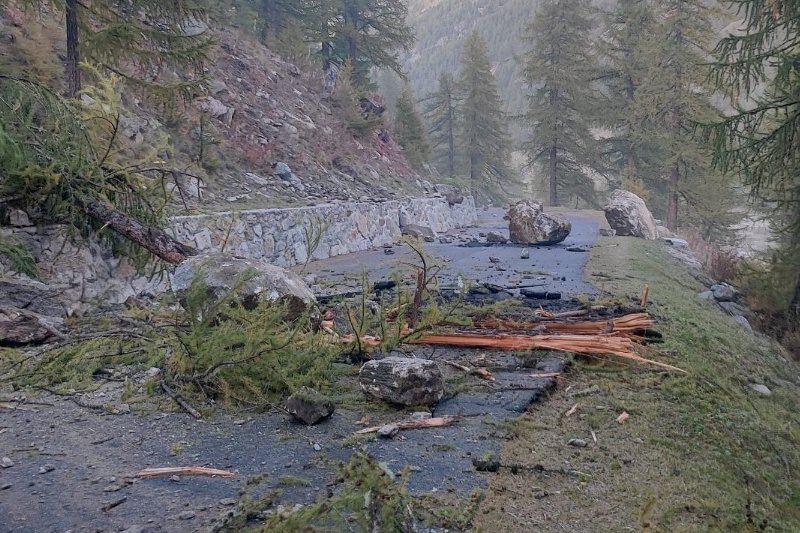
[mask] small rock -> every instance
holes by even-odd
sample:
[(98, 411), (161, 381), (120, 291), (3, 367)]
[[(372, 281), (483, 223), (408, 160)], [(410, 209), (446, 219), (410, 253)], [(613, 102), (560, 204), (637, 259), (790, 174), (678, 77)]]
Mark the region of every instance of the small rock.
[(1, 485), (0, 486), (0, 490), (5, 490), (10, 489), (13, 485), (10, 483), (6, 483)]
[(220, 506), (221, 505), (226, 506), (231, 506), (236, 505), (237, 501), (235, 498), (224, 498), (219, 501)]
[(3, 457), (0, 461), (0, 466), (2, 466), (2, 468), (8, 468), (13, 467), (15, 463), (8, 457)]
[(38, 474), (45, 474), (51, 472), (55, 470), (54, 466), (50, 464), (46, 464), (39, 468)]
[(577, 397), (588, 395), (600, 392), (600, 387), (596, 384), (584, 389), (572, 393), (572, 396)]
[(178, 475), (174, 475), (170, 477), (170, 481), (175, 482), (180, 482), (180, 478)]
[(616, 235), (616, 230), (612, 229), (601, 228), (598, 233), (602, 236), (612, 237)]
[(506, 237), (499, 233), (495, 232), (489, 232), (486, 237), (487, 243), (500, 244), (505, 244), (509, 241)]
[(178, 514), (178, 519), (181, 520), (189, 520), (195, 518), (196, 514), (195, 512), (190, 510), (186, 510)]
[(297, 419), (309, 425), (315, 424), (322, 420), (331, 416), (336, 408), (331, 400), (312, 388), (306, 387), (301, 387), (286, 400), (285, 406), (288, 412)]
[(571, 252), (579, 252), (577, 253), (587, 252), (588, 250), (587, 248), (580, 246), (571, 246), (566, 248), (566, 251)]
[(379, 429), (377, 433), (379, 437), (386, 438), (392, 438), (399, 433), (400, 429), (397, 424), (386, 424)]
[(528, 248), (526, 248), (522, 250), (520, 257), (522, 259), (529, 259), (530, 257), (530, 252)]
[(314, 450), (318, 452), (321, 451), (322, 448), (320, 444), (315, 442), (313, 445)]
[(146, 529), (142, 526), (136, 525), (132, 525), (123, 530), (121, 533), (144, 533)]
[(18, 209), (12, 208), (8, 210), (8, 225), (16, 227), (26, 227), (32, 225), (26, 212)]
[(478, 472), (497, 472), (501, 465), (497, 455), (493, 452), (488, 452), (479, 457), (473, 457), (472, 463)]
[(430, 405), (440, 400), (444, 394), (444, 382), (442, 374), (435, 362), (425, 359), (390, 356), (380, 360), (369, 361), (362, 366), (359, 375), (360, 386), (364, 392), (374, 397), (394, 404), (410, 406)]
[(489, 256), (489, 261), (494, 264), (496, 264), (500, 262), (500, 258), (492, 256)]
[(413, 420), (425, 420), (429, 419), (433, 416), (430, 412), (424, 411), (421, 411), (412, 413), (410, 418)]
[(588, 446), (588, 442), (586, 440), (578, 438), (573, 438), (568, 441), (568, 445), (581, 448), (584, 448)]
[(762, 384), (752, 384), (751, 383), (750, 388), (756, 392), (765, 396), (771, 396), (772, 392), (768, 387)]

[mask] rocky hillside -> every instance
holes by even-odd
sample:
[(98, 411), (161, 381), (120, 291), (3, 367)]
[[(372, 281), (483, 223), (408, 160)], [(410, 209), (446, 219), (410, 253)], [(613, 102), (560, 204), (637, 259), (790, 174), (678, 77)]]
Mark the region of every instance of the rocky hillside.
[[(301, 68), (283, 60), (242, 31), (218, 21), (209, 29), (218, 43), (207, 66), (208, 94), (182, 104), (178, 110), (166, 114), (137, 95), (122, 91), (124, 107), (120, 132), (138, 146), (160, 148), (159, 156), (171, 167), (181, 169), (197, 177), (180, 179), (175, 210), (191, 212), (269, 207), (310, 205), (331, 200), (386, 199), (401, 196), (419, 196), (425, 192), (425, 184), (410, 170), (398, 145), (392, 140), (382, 141), (377, 132), (359, 139), (347, 128), (343, 110), (320, 98), (321, 72), (315, 67)], [(42, 13), (28, 13), (6, 6), (0, 9), (0, 73), (34, 79), (60, 89), (65, 45), (61, 19)]]

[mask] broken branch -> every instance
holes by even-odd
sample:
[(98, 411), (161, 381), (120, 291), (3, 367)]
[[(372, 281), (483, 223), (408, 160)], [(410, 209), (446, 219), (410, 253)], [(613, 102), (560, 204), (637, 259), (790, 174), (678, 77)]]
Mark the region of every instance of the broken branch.
[[(443, 417), (409, 420), (398, 422), (394, 424), (400, 429), (419, 429), (435, 427), (445, 427), (454, 423), (458, 418), (451, 416), (443, 416)], [(380, 426), (374, 426), (362, 429), (357, 431), (356, 434), (362, 434), (375, 433), (385, 425)]]
[(235, 473), (229, 471), (197, 466), (189, 466), (187, 467), (168, 467), (148, 468), (144, 469), (137, 473), (137, 477), (152, 477), (168, 475), (200, 475), (217, 476), (229, 478), (235, 476)]

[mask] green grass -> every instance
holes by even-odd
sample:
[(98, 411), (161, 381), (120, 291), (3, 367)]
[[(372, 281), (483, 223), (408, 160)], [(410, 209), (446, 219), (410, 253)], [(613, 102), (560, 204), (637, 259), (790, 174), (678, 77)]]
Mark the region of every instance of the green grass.
[[(644, 283), (650, 284), (652, 305), (650, 309), (666, 339), (660, 351), (670, 354), (669, 362), (686, 370), (688, 375), (673, 374), (649, 377), (647, 386), (657, 390), (653, 403), (630, 402), (624, 406), (634, 415), (652, 422), (651, 443), (680, 458), (682, 481), (690, 486), (694, 499), (704, 504), (711, 520), (705, 525), (712, 529), (739, 530), (756, 527), (763, 522), (775, 530), (798, 531), (800, 527), (800, 420), (797, 407), (799, 386), (786, 380), (797, 376), (798, 366), (786, 358), (775, 343), (765, 338), (751, 335), (713, 304), (699, 300), (695, 295), (704, 288), (687, 272), (686, 268), (664, 252), (662, 244), (634, 239), (613, 239), (621, 244), (618, 248), (595, 247), (587, 271), (591, 281), (593, 271), (626, 272), (631, 278), (623, 280), (599, 278), (593, 280), (599, 287), (620, 299), (637, 298)], [(685, 509), (660, 507), (657, 502), (650, 511), (652, 519), (662, 519), (667, 527), (674, 521), (678, 524)], [(749, 388), (750, 383), (765, 383), (774, 393), (763, 397)], [(748, 500), (753, 516), (747, 517)]]

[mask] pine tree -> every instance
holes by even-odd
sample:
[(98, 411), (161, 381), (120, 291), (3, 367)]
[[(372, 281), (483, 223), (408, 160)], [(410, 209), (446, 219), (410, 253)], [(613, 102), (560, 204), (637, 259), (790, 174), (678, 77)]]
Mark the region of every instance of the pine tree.
[(579, 197), (588, 203), (594, 204), (594, 185), (587, 169), (599, 167), (595, 141), (590, 132), (591, 118), (597, 101), (591, 83), (596, 74), (596, 59), (591, 55), (592, 45), (589, 36), (593, 26), (590, 17), (590, 6), (588, 0), (549, 0), (541, 5), (534, 21), (528, 28), (528, 38), (533, 46), (526, 58), (524, 77), (532, 92), (529, 97), (528, 110), (522, 121), (531, 128), (531, 140), (525, 144), (529, 164), (543, 166), (547, 172), (550, 206), (558, 206), (562, 194)]
[(509, 162), (511, 141), (508, 132), (507, 120), (492, 71), (485, 42), (478, 32), (474, 31), (467, 40), (462, 59), (462, 66), (459, 84), (461, 90), (462, 114), (461, 141), (467, 160), (471, 191), (476, 198), (501, 199), (503, 188), (508, 185), (512, 177)]
[[(192, 0), (176, 0), (168, 2), (157, 0), (138, 0), (130, 3), (105, 0), (82, 2), (75, 0), (59, 0), (52, 2), (41, 0), (27, 0), (28, 4), (53, 6), (65, 13), (66, 45), (66, 74), (67, 94), (74, 97), (82, 87), (80, 61), (84, 59), (109, 71), (138, 87), (148, 90), (151, 94), (172, 95), (179, 91), (186, 97), (203, 77), (202, 66), (213, 43), (212, 39), (205, 34), (206, 9)], [(182, 77), (178, 79), (165, 79), (164, 73), (168, 71), (178, 71)]]
[(732, 2), (744, 20), (745, 32), (722, 39), (715, 50), (717, 59), (714, 71), (716, 87), (730, 95), (733, 102), (740, 102), (735, 112), (706, 131), (715, 148), (715, 163), (724, 170), (736, 170), (741, 172), (754, 197), (768, 202), (775, 207), (772, 220), (779, 231), (781, 248), (777, 254), (773, 272), (788, 294), (786, 306), (796, 324), (800, 311), (800, 1), (737, 0)]
[(353, 67), (354, 80), (357, 85), (364, 86), (369, 83), (369, 70), (374, 67), (391, 69), (399, 74), (403, 72), (398, 57), (398, 50), (408, 50), (414, 41), (413, 33), (406, 23), (407, 8), (403, 0), (324, 0), (320, 9), (326, 14), (323, 25), (320, 29), (319, 38), (322, 44), (323, 66), (327, 72), (332, 64), (340, 66), (349, 61)]
[(428, 162), (430, 155), (430, 148), (422, 120), (415, 106), (415, 100), (410, 87), (406, 86), (397, 101), (395, 113), (395, 128), (398, 141), (403, 148), (407, 159), (411, 166), (420, 170), (424, 164)]
[(655, 212), (665, 216), (667, 227), (674, 231), (679, 225), (679, 212), (681, 203), (690, 210), (688, 214), (708, 230), (712, 224), (724, 229), (730, 221), (724, 217), (730, 202), (730, 188), (724, 177), (712, 171), (710, 153), (706, 146), (694, 138), (695, 124), (712, 121), (716, 113), (709, 99), (707, 60), (708, 41), (713, 32), (709, 19), (712, 13), (704, 4), (696, 0), (667, 0), (658, 4), (659, 23), (643, 45), (643, 59), (647, 66), (636, 94), (633, 108), (636, 125), (633, 142), (640, 144), (654, 157), (652, 166), (640, 169), (646, 185), (656, 193)]
[(428, 121), (429, 125), (428, 135), (431, 142), (431, 147), (436, 157), (437, 167), (450, 178), (454, 178), (456, 174), (456, 147), (457, 123), (459, 115), (459, 99), (455, 80), (452, 74), (444, 72), (440, 75), (437, 90), (423, 98), (424, 114)]
[(648, 156), (643, 146), (634, 142), (636, 125), (633, 120), (633, 104), (646, 67), (642, 57), (643, 46), (650, 34), (654, 31), (656, 19), (651, 0), (618, 0), (612, 11), (604, 14), (604, 29), (602, 41), (602, 57), (601, 78), (604, 89), (609, 97), (609, 104), (602, 120), (613, 133), (604, 142), (604, 150), (613, 169), (621, 176), (623, 185), (630, 186), (634, 183), (642, 184), (637, 175), (637, 168), (647, 164), (640, 162)]

